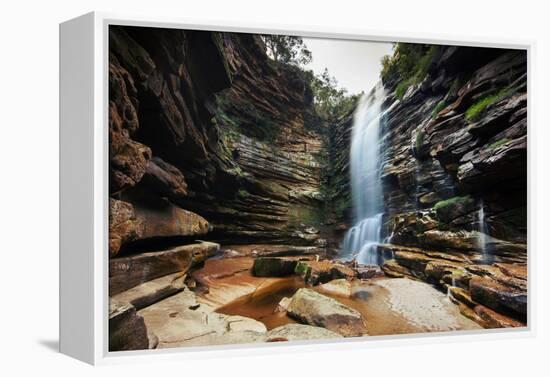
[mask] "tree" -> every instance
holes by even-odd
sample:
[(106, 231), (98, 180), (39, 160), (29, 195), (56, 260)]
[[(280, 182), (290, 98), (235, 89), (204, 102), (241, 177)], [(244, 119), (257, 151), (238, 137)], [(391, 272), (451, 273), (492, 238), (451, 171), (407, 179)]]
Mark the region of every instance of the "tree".
[(314, 103), (318, 114), (323, 118), (327, 120), (334, 120), (352, 111), (355, 106), (357, 101), (361, 94), (353, 95), (348, 94), (347, 90), (339, 87), (336, 79), (329, 74), (328, 69), (325, 68), (322, 74), (314, 75), (312, 71), (307, 72), (310, 79), (310, 83), (314, 96)]
[(298, 65), (305, 65), (312, 61), (312, 55), (303, 41), (302, 38), (298, 37), (281, 35), (262, 35), (262, 39), (266, 47), (267, 53), (271, 58), (277, 62), (280, 62)]

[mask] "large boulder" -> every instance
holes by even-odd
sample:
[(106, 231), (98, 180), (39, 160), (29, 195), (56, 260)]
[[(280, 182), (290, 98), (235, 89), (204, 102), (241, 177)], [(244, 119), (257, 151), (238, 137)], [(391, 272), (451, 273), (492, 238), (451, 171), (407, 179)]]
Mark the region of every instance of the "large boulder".
[(278, 277), (290, 275), (294, 273), (295, 268), (298, 261), (296, 259), (284, 258), (266, 257), (255, 259), (252, 270), (254, 275), (260, 277)]
[(208, 221), (199, 215), (176, 206), (164, 199), (151, 197), (143, 200), (144, 193), (136, 194), (137, 190), (130, 194), (123, 194), (125, 201), (110, 198), (109, 225), (109, 252), (111, 257), (116, 256), (123, 246), (135, 241), (166, 237), (177, 237), (202, 236), (209, 232), (210, 228)]
[(351, 296), (352, 290), (352, 286), (351, 282), (345, 279), (336, 279), (324, 284), (318, 285), (318, 289), (321, 293), (325, 293), (338, 296), (347, 297)]
[(349, 337), (366, 335), (366, 329), (365, 320), (361, 314), (357, 311), (344, 305), (337, 301), (307, 288), (301, 288), (294, 294), (288, 307), (288, 314), (302, 322), (310, 325), (323, 327), (344, 336)]
[(147, 202), (134, 202), (134, 206), (137, 218), (143, 225), (143, 230), (140, 239), (156, 238), (161, 237), (196, 236), (205, 235), (209, 230), (209, 223), (204, 218), (197, 214), (178, 207), (165, 200), (151, 200)]
[(150, 252), (130, 255), (125, 257), (112, 258), (109, 262), (109, 290), (111, 296), (127, 290), (140, 284), (159, 277), (177, 272), (185, 272), (193, 265), (203, 261), (210, 256), (214, 255), (219, 248), (219, 244), (208, 242), (203, 242), (195, 244), (181, 246), (166, 250), (154, 252)]
[(302, 276), (307, 284), (314, 285), (328, 282), (337, 279), (343, 279), (352, 280), (356, 274), (354, 270), (346, 265), (329, 260), (324, 260), (320, 261), (299, 261), (296, 265), (295, 271), (298, 275)]

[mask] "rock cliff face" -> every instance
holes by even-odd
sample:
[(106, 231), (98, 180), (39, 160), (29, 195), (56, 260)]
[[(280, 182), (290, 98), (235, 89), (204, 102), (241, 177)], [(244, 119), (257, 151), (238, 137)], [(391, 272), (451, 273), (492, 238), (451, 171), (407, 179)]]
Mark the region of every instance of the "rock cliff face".
[[(207, 32), (112, 26), (109, 32), (109, 152), (110, 172), (109, 252), (111, 257), (109, 270), (110, 296), (123, 301), (126, 315), (111, 318), (111, 350), (154, 347), (155, 342), (142, 325), (151, 319), (139, 310), (142, 303), (152, 304), (181, 290), (184, 274), (218, 252), (220, 244), (196, 240), (207, 239), (223, 242), (255, 244), (254, 248), (284, 254), (284, 250), (319, 251), (319, 225), (321, 221), (320, 164), (317, 156), (322, 147), (321, 136), (307, 129), (306, 124), (312, 116), (312, 95), (299, 69), (269, 60), (259, 36)], [(136, 324), (144, 331), (132, 338), (127, 330)], [(113, 313), (118, 313), (117, 304), (112, 304)]]
[[(526, 288), (527, 161), (527, 57), (524, 51), (454, 47), (439, 47), (426, 77), (420, 84), (410, 86), (401, 99), (388, 111), (381, 141), (384, 146), (382, 173), (386, 206), (384, 238), (394, 246), (382, 247), (393, 259), (386, 264), (385, 271), (427, 280), (444, 288), (451, 287), (450, 293), (470, 316), (486, 327), (514, 326), (514, 320), (526, 321)], [(390, 79), (385, 84), (387, 91), (394, 94), (395, 85)], [(398, 99), (389, 93), (386, 102), (388, 107)], [(518, 272), (514, 279), (506, 279), (511, 269)], [(504, 314), (511, 322), (504, 321), (500, 314)]]
[[(527, 198), (527, 57), (525, 51), (439, 46), (421, 83), (409, 86), (401, 97), (397, 98), (398, 77), (386, 77), (384, 85), (386, 91), (384, 119), (380, 137), (382, 156), (381, 176), (384, 194), (384, 223), (381, 238), (387, 243), (378, 248), (387, 260), (383, 268), (387, 276), (407, 276), (431, 282), (445, 290), (450, 288), (449, 294), (461, 307), (461, 311), (486, 327), (516, 326), (526, 320)], [(351, 226), (352, 213), (349, 184), (349, 155), (352, 120), (351, 114), (330, 127), (330, 189), (334, 196), (331, 214), (336, 230)], [(517, 272), (513, 280), (506, 279), (512, 269)]]
[(268, 60), (259, 37), (246, 34), (228, 34), (192, 31), (180, 31), (134, 27), (113, 27), (110, 32), (110, 165), (111, 214), (114, 221), (110, 249), (113, 256), (126, 244), (156, 238), (173, 239), (198, 236), (222, 241), (313, 245), (318, 235), (304, 231), (320, 224), (320, 165), (316, 156), (321, 148), (321, 136), (305, 128), (306, 119), (311, 116), (312, 97), (299, 69)]
[[(449, 47), (441, 48), (425, 80), (418, 85), (410, 87), (402, 99), (388, 114), (382, 141), (386, 147), (382, 177), (385, 187), (385, 200), (389, 217), (387, 234), (394, 232), (394, 241), (406, 236), (392, 216), (412, 212), (419, 218), (433, 217), (434, 222), (424, 226), (445, 230), (459, 229), (477, 232), (484, 221), (484, 232), (491, 236), (508, 241), (526, 243), (527, 130), (526, 126), (527, 98), (526, 53), (522, 51), (498, 50)], [(392, 96), (388, 96), (388, 103), (396, 99)]]

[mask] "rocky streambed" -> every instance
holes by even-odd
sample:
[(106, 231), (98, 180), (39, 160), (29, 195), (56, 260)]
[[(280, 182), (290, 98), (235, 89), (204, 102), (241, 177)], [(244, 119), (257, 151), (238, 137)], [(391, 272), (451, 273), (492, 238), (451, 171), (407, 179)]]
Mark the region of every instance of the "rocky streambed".
[[(304, 340), (462, 330), (481, 329), (480, 325), (464, 316), (448, 296), (426, 283), (406, 278), (388, 278), (375, 266), (350, 267), (331, 260), (318, 261), (316, 256), (272, 257), (258, 257), (236, 256), (231, 258), (220, 257), (208, 259), (204, 265), (187, 274), (178, 273), (155, 279), (114, 296), (111, 303), (127, 302), (134, 307), (132, 315), (126, 314), (127, 326), (135, 327), (138, 321), (144, 330), (125, 333), (130, 338), (141, 336), (149, 348), (164, 348), (186, 346)], [(111, 322), (122, 314), (114, 313)]]

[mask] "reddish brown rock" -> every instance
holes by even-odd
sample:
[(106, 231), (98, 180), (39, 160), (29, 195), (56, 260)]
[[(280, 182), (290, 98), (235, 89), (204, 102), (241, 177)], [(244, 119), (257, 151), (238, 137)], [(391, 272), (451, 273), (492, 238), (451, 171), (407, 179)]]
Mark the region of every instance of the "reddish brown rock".
[(111, 296), (136, 286), (140, 284), (162, 276), (177, 272), (186, 272), (192, 265), (203, 261), (214, 254), (219, 248), (218, 244), (207, 242), (176, 247), (172, 249), (162, 251), (142, 253), (123, 257), (112, 258), (109, 263), (109, 293)]
[(411, 252), (407, 251), (397, 251), (394, 256), (396, 261), (401, 265), (406, 267), (412, 270), (423, 273), (426, 266), (429, 262), (433, 260), (433, 258), (429, 257), (422, 253)]
[(199, 236), (204, 235), (210, 231), (209, 224), (203, 217), (174, 205), (166, 200), (155, 198), (151, 198), (143, 200), (137, 200), (130, 198), (134, 200), (134, 206), (136, 217), (144, 227), (138, 239), (143, 239), (165, 237), (192, 236)]
[(424, 271), (427, 276), (437, 281), (443, 278), (444, 275), (452, 274), (456, 270), (461, 270), (464, 264), (461, 264), (444, 260), (433, 260), (428, 262), (426, 266)]
[(461, 302), (471, 308), (475, 307), (477, 305), (472, 299), (468, 291), (459, 287), (449, 286), (448, 289), (449, 296), (460, 302)]
[(143, 233), (143, 223), (136, 216), (133, 206), (129, 203), (117, 200), (111, 198), (109, 201), (109, 255), (112, 257), (117, 254), (123, 244), (137, 239), (141, 237)]
[(470, 281), (470, 294), (473, 300), (499, 312), (510, 312), (521, 318), (525, 318), (527, 314), (527, 292), (504, 285), (488, 277), (474, 276)]
[(148, 163), (141, 183), (150, 190), (162, 197), (166, 197), (175, 202), (183, 200), (187, 195), (187, 184), (183, 175), (179, 169), (157, 157), (153, 157)]
[(296, 267), (296, 272), (304, 276), (307, 284), (315, 285), (328, 282), (337, 279), (343, 279), (352, 280), (355, 276), (355, 271), (351, 268), (342, 264), (329, 260), (324, 260), (322, 261), (315, 261), (299, 262)]
[(109, 67), (109, 150), (110, 192), (113, 193), (135, 185), (140, 181), (145, 172), (147, 161), (152, 157), (150, 148), (131, 139), (131, 135), (139, 128), (139, 122), (136, 107), (137, 102), (135, 98), (137, 94), (133, 79), (126, 69), (121, 66), (117, 60), (111, 57)]
[(496, 312), (482, 305), (477, 305), (474, 309), (475, 313), (481, 318), (482, 318), (485, 323), (485, 328), (501, 328), (518, 327), (522, 327), (526, 326), (526, 324)]
[(519, 279), (526, 281), (527, 279), (527, 264), (516, 264), (500, 263), (496, 263), (495, 266), (501, 270), (503, 274), (514, 278)]
[(365, 266), (360, 266), (353, 268), (355, 269), (357, 278), (362, 279), (369, 279), (379, 277), (383, 277), (384, 273), (380, 267), (381, 266), (375, 265), (363, 265)]
[(384, 262), (384, 263), (381, 267), (382, 270), (386, 276), (396, 278), (401, 278), (405, 276), (412, 276), (412, 275), (411, 271), (407, 268), (403, 266), (400, 265), (396, 260), (392, 259), (393, 260), (388, 260)]

